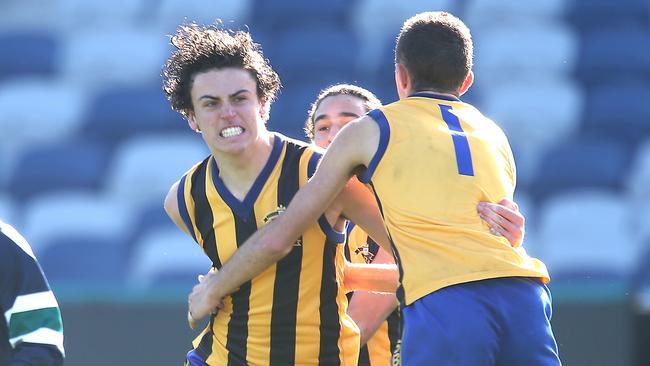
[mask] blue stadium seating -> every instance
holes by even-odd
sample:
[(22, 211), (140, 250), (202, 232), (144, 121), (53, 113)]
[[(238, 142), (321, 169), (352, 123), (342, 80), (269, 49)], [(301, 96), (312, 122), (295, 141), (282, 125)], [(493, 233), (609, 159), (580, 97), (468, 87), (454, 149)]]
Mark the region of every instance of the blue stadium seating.
[(186, 121), (177, 113), (171, 109), (162, 92), (159, 88), (140, 87), (128, 88), (113, 87), (95, 95), (86, 113), (82, 128), (83, 135), (109, 140), (118, 140), (140, 134), (144, 135), (159, 132), (189, 132)]
[(641, 80), (650, 80), (650, 52), (640, 52), (641, 49), (647, 49), (650, 42), (650, 31), (645, 27), (627, 27), (619, 29), (613, 29), (601, 28), (585, 33), (580, 49), (579, 62), (576, 72), (579, 78), (588, 85)]
[(60, 47), (58, 40), (51, 33), (43, 33), (35, 32), (8, 32), (0, 33), (0, 48), (2, 51), (2, 57), (0, 57), (0, 82), (9, 78), (32, 76), (45, 76), (49, 77), (55, 75), (59, 69)]
[(645, 0), (628, 0), (622, 1), (600, 0), (575, 0), (567, 2), (566, 22), (581, 30), (601, 28), (605, 25), (615, 28), (630, 26), (643, 26), (647, 27), (650, 21), (650, 12), (648, 9), (648, 2)]
[(586, 102), (584, 106), (582, 130), (589, 135), (611, 138), (633, 144), (650, 137), (650, 93), (650, 89), (646, 83), (636, 83), (632, 84), (609, 84), (589, 90), (586, 97)]
[(538, 202), (553, 193), (580, 188), (598, 188), (616, 190), (622, 189), (623, 183), (628, 174), (628, 168), (631, 158), (631, 152), (623, 143), (613, 140), (583, 139), (575, 138), (567, 141), (550, 150), (543, 156), (536, 174), (530, 185), (530, 192)]
[(289, 75), (293, 78), (308, 80), (317, 74), (334, 72), (354, 76), (359, 44), (358, 40), (352, 32), (342, 29), (323, 27), (311, 27), (297, 31), (293, 30), (273, 34), (266, 40), (265, 55), (271, 60), (273, 65), (281, 75)]
[(62, 236), (57, 238), (52, 238), (42, 252), (36, 253), (49, 281), (54, 285), (91, 286), (95, 288), (108, 285), (112, 286), (119, 285), (124, 277), (126, 260), (124, 243), (117, 238), (113, 237), (87, 236)]
[(632, 267), (637, 258), (640, 248), (639, 243), (630, 234), (628, 226), (629, 216), (625, 202), (621, 196), (611, 191), (597, 189), (589, 190), (581, 189), (553, 195), (548, 198), (540, 209), (539, 238), (543, 244), (540, 255), (552, 274), (553, 282), (573, 282), (577, 284), (585, 282), (605, 284), (605, 281), (619, 283), (628, 283), (633, 271)]
[(254, 0), (251, 5), (250, 22), (252, 26), (261, 28), (267, 30), (280, 31), (297, 28), (306, 30), (316, 25), (325, 25), (332, 29), (340, 29), (347, 26), (353, 19), (353, 13), (349, 10), (354, 7), (357, 0), (332, 0), (324, 3), (309, 1), (279, 0), (274, 1), (258, 0)]
[(86, 189), (99, 190), (102, 186), (104, 172), (110, 160), (110, 149), (101, 141), (83, 141), (72, 140), (33, 148), (26, 151), (22, 156), (17, 159), (17, 164), (13, 169), (8, 186), (8, 191), (17, 198), (24, 199), (35, 194), (58, 190)]

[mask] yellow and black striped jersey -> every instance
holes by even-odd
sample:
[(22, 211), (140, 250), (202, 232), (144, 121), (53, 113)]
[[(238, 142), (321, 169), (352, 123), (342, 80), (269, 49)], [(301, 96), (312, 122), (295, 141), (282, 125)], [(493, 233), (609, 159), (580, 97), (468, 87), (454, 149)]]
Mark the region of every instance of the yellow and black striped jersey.
[[(196, 352), (210, 365), (356, 365), (359, 347), (359, 330), (347, 313), (347, 300), (342, 284), (343, 252), (345, 235), (334, 231), (322, 216), (321, 219), (304, 233), (287, 256), (241, 287), (225, 300), (225, 307), (212, 317), (208, 326), (193, 342)], [(298, 189), (305, 184), (314, 170), (320, 157), (310, 146), (276, 134), (269, 159), (242, 202), (236, 199), (221, 180), (214, 157), (210, 156), (190, 169), (180, 180), (178, 192), (179, 210), (187, 228), (217, 269), (259, 228), (283, 212)]]
[(539, 260), (529, 257), (523, 248), (513, 248), (505, 238), (491, 235), (487, 225), (477, 214), (477, 204), (481, 201), (497, 202), (504, 198), (512, 199), (515, 186), (515, 164), (507, 138), (499, 127), (473, 107), (455, 98), (429, 93), (418, 93), (368, 113), (380, 128), (380, 140), (378, 148), (367, 169), (360, 177), (361, 182), (370, 184), (376, 196), (393, 245), (400, 273), (401, 286), (398, 290), (398, 298), (407, 305), (421, 297), (446, 286), (484, 279), (515, 276), (539, 277), (548, 280), (546, 266)]
[[(358, 366), (390, 366), (393, 352), (400, 337), (400, 320), (399, 311), (395, 310), (381, 325), (374, 335), (370, 338), (365, 346), (360, 349), (359, 360)], [(353, 263), (372, 263), (379, 249), (379, 245), (369, 237), (367, 233), (353, 223), (349, 223), (347, 227), (347, 232), (345, 252), (346, 259)], [(353, 293), (349, 293), (348, 295), (349, 299)]]

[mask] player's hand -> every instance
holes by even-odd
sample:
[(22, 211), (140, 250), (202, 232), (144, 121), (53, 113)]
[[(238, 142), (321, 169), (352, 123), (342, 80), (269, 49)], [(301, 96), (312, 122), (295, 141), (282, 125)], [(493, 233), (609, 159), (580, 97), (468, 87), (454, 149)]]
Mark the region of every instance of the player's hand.
[(478, 206), (478, 212), (480, 217), (490, 226), (490, 230), (492, 234), (505, 237), (513, 247), (519, 247), (523, 242), (525, 231), (525, 218), (519, 211), (518, 205), (514, 202), (507, 199), (503, 199), (498, 203), (480, 202)]
[(206, 275), (199, 275), (198, 278), (199, 283), (194, 287), (188, 298), (188, 313), (187, 315), (190, 328), (195, 329), (198, 321), (210, 314), (214, 314), (221, 308), (223, 308), (223, 299), (216, 299), (211, 295), (209, 278), (214, 275), (215, 271), (211, 271)]

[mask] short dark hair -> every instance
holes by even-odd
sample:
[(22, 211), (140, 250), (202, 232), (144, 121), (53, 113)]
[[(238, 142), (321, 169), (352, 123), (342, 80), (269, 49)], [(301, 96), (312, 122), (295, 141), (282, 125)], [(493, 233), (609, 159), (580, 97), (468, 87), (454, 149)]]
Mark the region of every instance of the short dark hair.
[(395, 62), (404, 65), (408, 71), (413, 85), (413, 91), (432, 90), (457, 94), (464, 80), (472, 68), (473, 56), (473, 45), (469, 29), (461, 20), (446, 12), (424, 12), (416, 15), (407, 20), (402, 27), (398, 37), (395, 52)]
[(256, 81), (258, 97), (262, 99), (269, 105), (274, 101), (281, 86), (281, 82), (278, 75), (272, 68), (268, 60), (264, 58), (260, 45), (253, 42), (249, 32), (220, 29), (220, 23), (207, 26), (200, 26), (194, 23), (180, 25), (171, 37), (171, 43), (176, 49), (164, 65), (163, 72), (163, 89), (173, 109), (188, 117), (193, 110), (191, 95), (191, 90), (194, 78), (197, 74), (216, 69), (232, 67), (244, 69), (250, 73)]
[(306, 122), (305, 121), (304, 131), (309, 139), (313, 141), (314, 137), (314, 114), (324, 99), (331, 96), (344, 95), (348, 95), (359, 98), (363, 103), (364, 108), (366, 112), (381, 107), (381, 102), (373, 93), (366, 89), (361, 87), (349, 84), (337, 84), (322, 90), (315, 101), (311, 105)]

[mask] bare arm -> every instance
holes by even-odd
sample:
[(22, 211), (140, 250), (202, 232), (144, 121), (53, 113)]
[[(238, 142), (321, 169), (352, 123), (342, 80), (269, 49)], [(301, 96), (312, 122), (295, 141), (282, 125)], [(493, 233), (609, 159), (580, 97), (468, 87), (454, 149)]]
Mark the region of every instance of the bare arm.
[(179, 181), (176, 181), (171, 187), (165, 199), (164, 204), (164, 208), (167, 214), (174, 223), (175, 225), (179, 227), (182, 231), (191, 236), (190, 232), (183, 222), (180, 214), (177, 197)]
[[(346, 184), (357, 166), (365, 164), (362, 153), (364, 144), (359, 144), (359, 141), (368, 141), (368, 135), (364, 135), (364, 128), (373, 127), (370, 123), (363, 125), (354, 122), (348, 124), (339, 134), (325, 154), (314, 176), (304, 187), (299, 190), (284, 213), (251, 236), (222, 267), (217, 273), (207, 275), (203, 282), (195, 287), (189, 297), (190, 314), (197, 320), (207, 316), (220, 302), (223, 297), (231, 293), (244, 283), (250, 280), (289, 253), (295, 240), (323, 213)], [(376, 128), (375, 149), (366, 147), (373, 155), (378, 143), (378, 128)]]
[[(382, 293), (363, 291), (355, 291), (349, 304), (348, 313), (359, 327), (361, 338), (361, 346), (365, 345), (381, 325), (384, 320), (397, 308), (398, 302), (394, 293)], [(388, 264), (393, 262), (393, 256), (380, 248), (373, 262), (373, 265), (397, 267), (393, 264)], [(346, 268), (345, 277), (347, 286), (348, 269)], [(393, 277), (395, 282), (393, 286), (397, 286), (397, 277)], [(385, 279), (383, 283), (389, 283)]]

